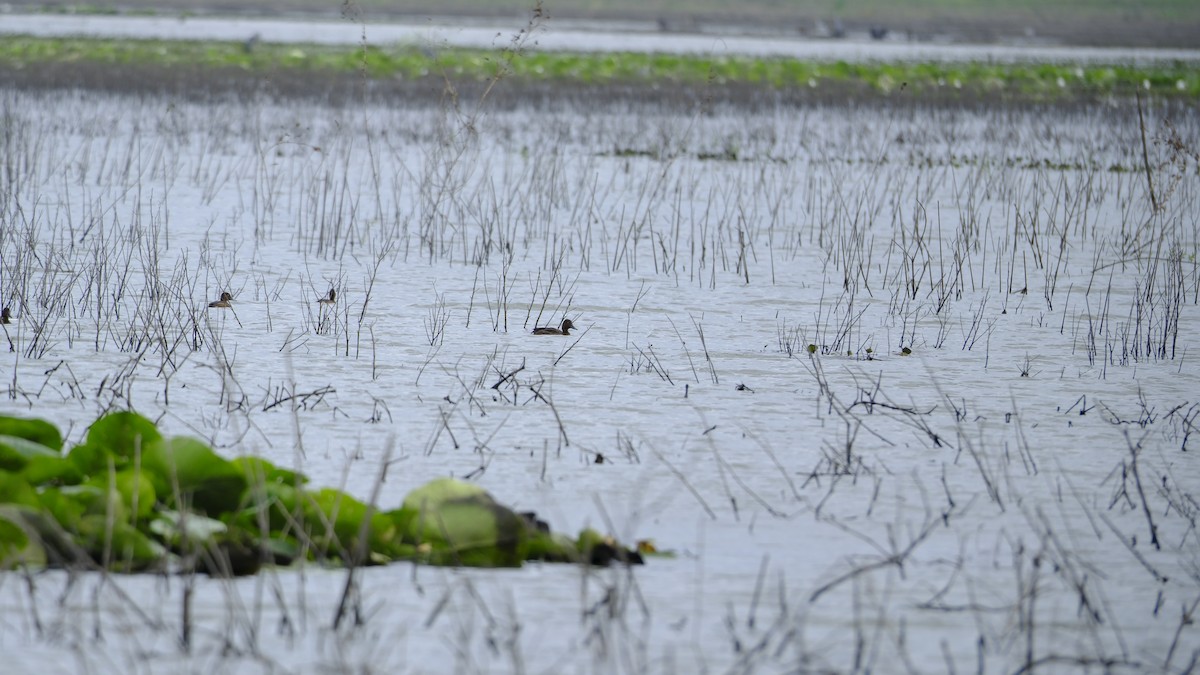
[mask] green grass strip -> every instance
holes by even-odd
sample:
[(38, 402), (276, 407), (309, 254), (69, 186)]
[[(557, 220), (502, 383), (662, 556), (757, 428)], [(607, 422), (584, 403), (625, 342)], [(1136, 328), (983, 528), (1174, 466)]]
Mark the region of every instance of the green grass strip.
[(375, 47), (260, 44), (248, 51), (241, 42), (211, 42), (11, 37), (0, 42), (0, 68), (22, 68), (38, 63), (78, 63), (172, 67), (212, 67), (266, 74), (279, 70), (363, 73), (374, 78), (438, 78), (486, 80), (500, 75), (528, 81), (570, 81), (595, 84), (644, 83), (713, 84), (750, 84), (776, 88), (819, 87), (825, 84), (858, 84), (886, 93), (904, 87), (915, 93), (956, 89), (991, 92), (1038, 99), (1087, 95), (1130, 94), (1137, 86), (1153, 95), (1200, 99), (1200, 68), (1181, 62), (1142, 65), (1005, 64), (977, 62), (922, 63), (918, 62), (828, 62), (775, 58), (629, 53), (583, 53), (528, 51), (516, 54), (493, 50), (446, 48), (432, 51), (410, 46)]

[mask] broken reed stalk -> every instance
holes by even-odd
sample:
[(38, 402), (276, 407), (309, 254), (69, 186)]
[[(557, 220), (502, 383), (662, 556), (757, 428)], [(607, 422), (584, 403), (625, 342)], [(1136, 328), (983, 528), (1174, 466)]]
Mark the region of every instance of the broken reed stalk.
[(857, 566), (819, 587), (810, 594), (809, 603), (815, 603), (821, 596), (845, 582), (871, 572), (891, 566), (895, 566), (903, 572), (904, 564), (914, 550), (932, 534), (935, 529), (942, 526), (942, 518), (931, 518), (925, 523), (920, 532), (916, 534), (903, 549), (897, 550), (895, 541), (890, 541), (892, 548), (882, 558), (866, 564)]
[(657, 459), (663, 463), (667, 468), (684, 486), (692, 495), (704, 510), (711, 520), (715, 521), (718, 519), (716, 514), (693, 485), (689, 481), (684, 473), (677, 468), (660, 452), (656, 449), (651, 449)]
[(1140, 441), (1137, 445), (1131, 442), (1126, 431), (1126, 441), (1129, 446), (1131, 455), (1130, 468), (1141, 503), (1143, 511), (1146, 517), (1149, 529), (1151, 543), (1156, 550), (1162, 550), (1157, 535), (1157, 527), (1144, 492), (1138, 469), (1138, 455), (1140, 448)]
[(530, 386), (529, 388), (534, 397), (546, 403), (551, 410), (555, 418), (559, 433), (564, 445), (571, 446), (561, 417), (556, 407), (549, 397), (543, 395), (540, 391), (541, 387)]

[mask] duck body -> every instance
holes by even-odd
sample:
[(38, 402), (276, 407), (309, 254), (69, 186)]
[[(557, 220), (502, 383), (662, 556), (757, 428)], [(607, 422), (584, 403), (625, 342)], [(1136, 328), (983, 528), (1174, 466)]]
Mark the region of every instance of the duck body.
[(320, 298), (317, 302), (324, 305), (332, 305), (336, 303), (336, 294), (335, 289), (330, 288), (327, 296)]
[(570, 335), (569, 331), (575, 327), (573, 323), (570, 319), (564, 319), (561, 325), (561, 328), (547, 327), (537, 327), (532, 332), (533, 335)]
[(0, 324), (10, 324), (12, 318), (10, 308), (6, 306), (0, 309)]
[(233, 297), (230, 292), (223, 292), (221, 295), (219, 300), (211, 302), (207, 305), (211, 308), (230, 308)]

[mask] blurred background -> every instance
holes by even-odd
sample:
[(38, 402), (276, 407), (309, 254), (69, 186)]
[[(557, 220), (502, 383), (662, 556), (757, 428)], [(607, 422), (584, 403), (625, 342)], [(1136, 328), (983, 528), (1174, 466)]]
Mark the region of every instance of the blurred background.
[[(866, 39), (911, 41), (1145, 47), (1196, 47), (1200, 40), (1200, 1), (1187, 0), (1011, 0), (1001, 3), (984, 0), (744, 0), (734, 3), (719, 0), (548, 0), (541, 5), (545, 15), (554, 20), (624, 24), (627, 29), (722, 34), (783, 34), (833, 39)], [(85, 4), (14, 1), (5, 6), (12, 11), (51, 11), (263, 15), (348, 15), (368, 19), (451, 18), (468, 23), (473, 18), (526, 17), (536, 4), (531, 0), (333, 0), (124, 0)]]

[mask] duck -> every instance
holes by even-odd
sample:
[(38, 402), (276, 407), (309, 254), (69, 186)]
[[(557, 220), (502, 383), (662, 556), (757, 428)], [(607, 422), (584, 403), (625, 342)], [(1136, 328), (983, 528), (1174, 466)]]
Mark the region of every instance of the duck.
[(230, 308), (233, 297), (231, 293), (227, 292), (222, 292), (219, 300), (211, 302), (207, 305), (211, 308)]
[(533, 335), (570, 335), (569, 331), (576, 327), (570, 319), (564, 319), (561, 324), (561, 328), (547, 327), (537, 327), (532, 332)]
[(5, 306), (0, 311), (0, 324), (10, 324), (12, 319), (11, 312), (9, 307)]
[(329, 291), (327, 296), (320, 298), (317, 302), (324, 305), (332, 305), (336, 303), (336, 294), (335, 289), (331, 288)]

